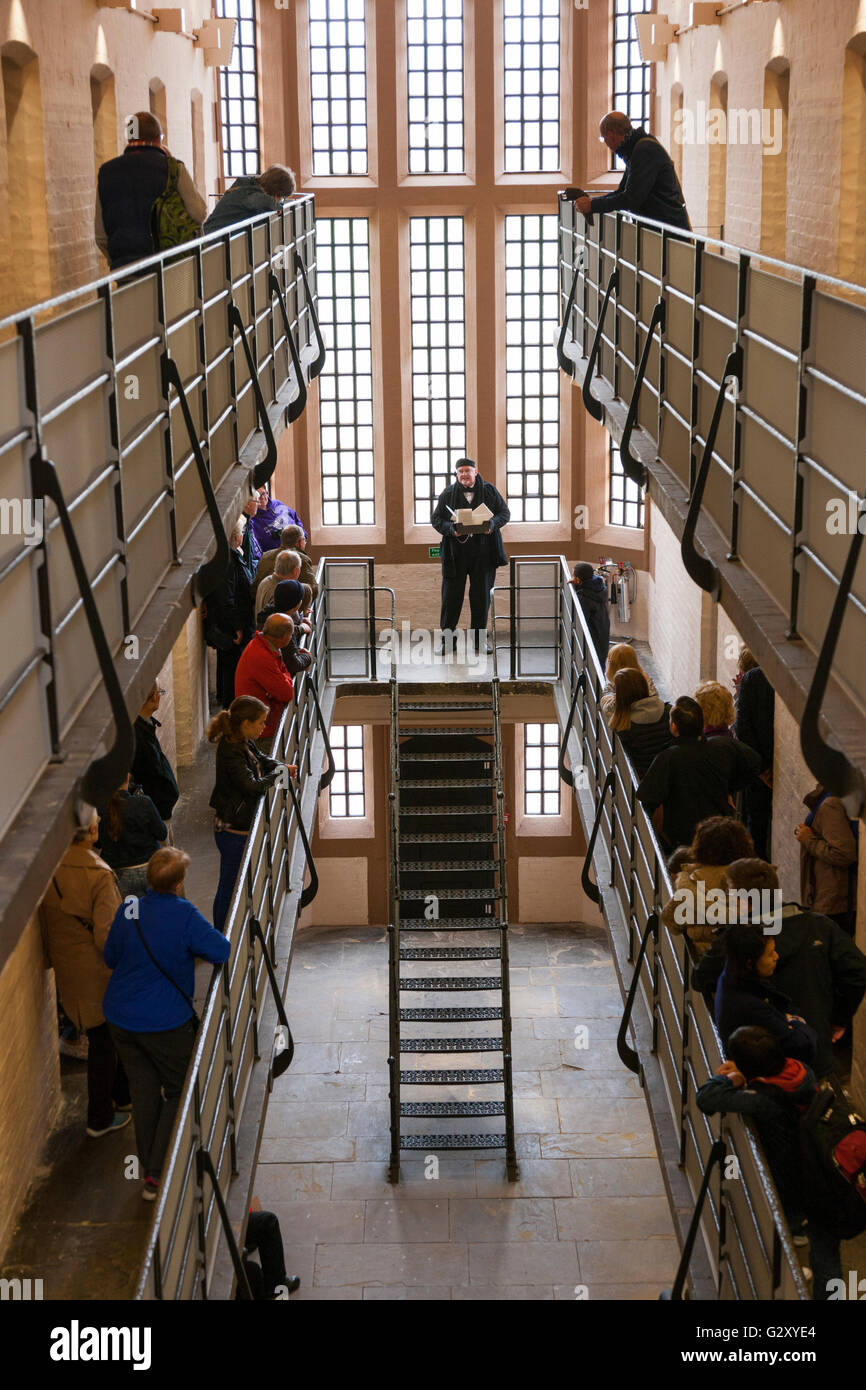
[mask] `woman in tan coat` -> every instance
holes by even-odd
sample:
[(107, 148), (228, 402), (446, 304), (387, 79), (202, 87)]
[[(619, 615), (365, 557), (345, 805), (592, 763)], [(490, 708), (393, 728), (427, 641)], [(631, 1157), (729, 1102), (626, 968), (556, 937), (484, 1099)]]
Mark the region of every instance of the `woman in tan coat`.
[[(699, 956), (710, 947), (716, 929), (727, 922), (726, 869), (734, 860), (753, 857), (754, 853), (752, 838), (744, 826), (732, 817), (716, 816), (703, 821), (696, 827), (694, 841), (676, 877), (673, 897), (662, 907), (661, 922), (676, 934), (686, 934)], [(724, 890), (724, 902), (717, 896), (709, 896), (715, 891)]]
[(96, 1138), (124, 1127), (130, 1120), (129, 1083), (118, 1060), (102, 1008), (102, 1000), (111, 975), (102, 958), (108, 933), (122, 898), (113, 872), (93, 849), (98, 833), (98, 820), (95, 811), (90, 825), (78, 831), (56, 870), (42, 904), (43, 939), (65, 1013), (78, 1028), (86, 1031), (89, 1043), (87, 1068), (88, 1090), (87, 1135)]
[(858, 845), (846, 810), (840, 798), (831, 795), (819, 784), (802, 799), (810, 811), (804, 821), (797, 826), (794, 833), (800, 844), (800, 899), (803, 907), (832, 918), (850, 935), (854, 936)]

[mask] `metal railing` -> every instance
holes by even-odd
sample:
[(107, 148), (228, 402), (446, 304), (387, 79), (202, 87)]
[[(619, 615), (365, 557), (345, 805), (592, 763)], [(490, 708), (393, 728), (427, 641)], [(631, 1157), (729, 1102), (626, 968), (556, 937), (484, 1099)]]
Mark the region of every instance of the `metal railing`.
[[(664, 490), (673, 480), (693, 503), (682, 540), (684, 564), (701, 587), (718, 594), (719, 569), (694, 549), (698, 517), (712, 521), (729, 558), (741, 562), (776, 604), (779, 629), (819, 653), (860, 710), (865, 706), (861, 656), (866, 641), (866, 571), (856, 570), (863, 487), (862, 440), (866, 434), (866, 289), (729, 245), (619, 212), (597, 217), (591, 230), (572, 202), (560, 197), (560, 287), (563, 316), (558, 355), (563, 370), (582, 378), (583, 402), (596, 419), (622, 423), (622, 468), (636, 483)], [(827, 764), (815, 709), (804, 732), (804, 750), (817, 776)], [(835, 783), (848, 791), (845, 769), (831, 768)], [(849, 779), (863, 802), (863, 775)]]
[[(283, 208), (161, 254), (0, 323), (0, 459), (4, 512), (0, 534), (0, 606), (7, 623), (0, 661), (0, 751), (5, 771), (0, 799), (0, 836), (7, 835), (25, 801), (46, 835), (65, 813), (62, 836), (68, 838), (69, 807), (76, 792), (94, 802), (114, 788), (128, 766), (131, 732), (124, 705), (137, 709), (190, 611), (192, 601), (229, 556), (221, 517), (250, 471), (259, 485), (274, 471), (279, 420), (320, 365), (321, 345), (315, 310), (315, 227), (313, 201), (308, 195)], [(34, 905), (22, 902), (21, 871), (2, 888), (5, 922), (4, 950)], [(33, 845), (8, 851), (6, 861), (33, 863)], [(110, 754), (87, 768), (104, 730)], [(85, 736), (77, 725), (88, 705)]]
[[(620, 743), (610, 732), (600, 710), (605, 678), (572, 585), (566, 560), (560, 557), (546, 561), (558, 573), (560, 590), (558, 707), (563, 728), (571, 718), (571, 774), (585, 827), (590, 834), (586, 871), (593, 857), (598, 885), (592, 896), (601, 901), (620, 968), (632, 964), (624, 1023), (640, 1024), (639, 1034), (649, 1043), (635, 1050), (627, 1044), (623, 1027), (618, 1045), (625, 1064), (639, 1073), (650, 1097), (656, 1128), (672, 1137), (693, 1200), (697, 1202), (714, 1143), (722, 1135), (738, 1176), (731, 1180), (718, 1166), (707, 1180), (706, 1201), (700, 1217), (700, 1230), (717, 1298), (804, 1299), (808, 1294), (775, 1187), (754, 1132), (736, 1116), (708, 1117), (696, 1107), (696, 1089), (715, 1072), (723, 1057), (715, 1027), (704, 1000), (691, 986), (691, 959), (686, 938), (656, 927), (656, 915), (673, 892), (664, 857), (647, 813), (635, 797), (638, 779)], [(651, 1061), (659, 1084), (651, 1088), (647, 1081)], [(586, 876), (584, 889), (596, 888)]]

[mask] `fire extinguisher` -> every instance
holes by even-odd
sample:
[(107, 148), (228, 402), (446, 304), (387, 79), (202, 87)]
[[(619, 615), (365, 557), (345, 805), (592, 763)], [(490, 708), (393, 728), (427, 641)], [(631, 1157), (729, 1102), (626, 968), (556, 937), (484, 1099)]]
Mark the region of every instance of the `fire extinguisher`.
[(636, 572), (630, 563), (601, 557), (598, 568), (609, 586), (609, 603), (617, 608), (620, 622), (624, 624), (630, 622), (631, 606), (636, 599), (637, 585)]

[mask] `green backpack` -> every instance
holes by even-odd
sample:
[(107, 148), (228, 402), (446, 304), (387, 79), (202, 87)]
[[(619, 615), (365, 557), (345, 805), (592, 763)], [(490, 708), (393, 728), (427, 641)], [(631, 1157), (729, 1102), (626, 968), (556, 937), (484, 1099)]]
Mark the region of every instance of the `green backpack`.
[(161, 251), (195, 239), (200, 236), (200, 228), (187, 211), (178, 188), (179, 161), (168, 155), (168, 175), (165, 189), (154, 201), (151, 211), (151, 233), (155, 251)]

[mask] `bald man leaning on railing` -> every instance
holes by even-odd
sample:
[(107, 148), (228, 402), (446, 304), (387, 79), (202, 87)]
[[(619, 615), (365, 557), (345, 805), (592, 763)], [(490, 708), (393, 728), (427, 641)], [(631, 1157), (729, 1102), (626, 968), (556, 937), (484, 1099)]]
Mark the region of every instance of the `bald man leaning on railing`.
[(627, 114), (615, 111), (607, 114), (600, 123), (600, 139), (625, 162), (626, 168), (617, 191), (591, 198), (579, 189), (566, 189), (566, 196), (573, 198), (577, 208), (584, 216), (618, 210), (626, 211), (687, 230), (691, 228), (680, 183), (672, 160), (660, 142), (641, 127), (634, 127)]

